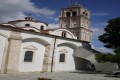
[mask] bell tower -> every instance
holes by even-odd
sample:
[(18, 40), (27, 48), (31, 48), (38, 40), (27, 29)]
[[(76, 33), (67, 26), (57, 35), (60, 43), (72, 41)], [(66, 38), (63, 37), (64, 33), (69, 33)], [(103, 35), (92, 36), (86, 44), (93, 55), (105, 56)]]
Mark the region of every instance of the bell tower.
[(84, 41), (91, 42), (91, 37), (90, 22), (90, 11), (86, 8), (85, 8), (79, 4), (75, 4), (66, 8), (62, 8), (61, 13), (61, 15), (59, 19), (60, 23), (60, 27), (66, 29), (70, 30), (76, 37), (77, 35), (77, 39), (80, 40)]

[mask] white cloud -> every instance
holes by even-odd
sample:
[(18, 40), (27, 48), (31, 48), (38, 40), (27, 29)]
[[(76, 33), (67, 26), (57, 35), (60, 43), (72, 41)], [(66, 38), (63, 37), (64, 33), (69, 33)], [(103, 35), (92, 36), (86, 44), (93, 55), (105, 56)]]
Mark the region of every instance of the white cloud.
[(55, 21), (59, 21), (59, 18), (55, 18), (51, 16), (45, 18), (50, 19), (51, 19)]
[(54, 29), (59, 28), (59, 24), (51, 23), (53, 24), (49, 24), (48, 27), (50, 29)]
[(37, 8), (34, 3), (29, 0), (23, 0), (25, 1), (17, 0), (0, 0), (0, 23), (5, 22), (10, 20), (21, 19), (22, 17), (22, 20), (25, 16), (24, 12), (34, 13), (37, 14), (44, 16), (50, 16), (54, 14), (55, 12), (56, 11), (46, 8)]
[(93, 26), (91, 28), (93, 36), (92, 36), (94, 40), (96, 38), (97, 40), (98, 36), (99, 36), (103, 34), (104, 32), (105, 34), (104, 29), (104, 27), (109, 23), (96, 23), (91, 25)]
[(54, 11), (46, 8), (42, 8), (41, 10), (40, 8), (38, 13), (40, 13), (45, 16), (50, 16), (54, 14), (56, 12)]
[(101, 30), (98, 28), (91, 28), (91, 29), (93, 32), (97, 32)]
[(56, 18), (53, 20), (58, 21), (59, 21), (59, 18)]
[(97, 16), (107, 16), (111, 14), (106, 13), (93, 13), (90, 15)]
[(104, 27), (109, 23), (94, 23), (96, 24), (92, 24), (92, 27)]
[(92, 48), (103, 53), (112, 53), (114, 52), (110, 49), (108, 49), (104, 47), (97, 47), (93, 45), (92, 44)]
[(92, 35), (93, 39), (97, 39), (98, 37), (99, 36), (103, 34), (104, 32), (105, 31), (101, 28), (93, 28), (92, 26), (91, 31), (92, 29)]

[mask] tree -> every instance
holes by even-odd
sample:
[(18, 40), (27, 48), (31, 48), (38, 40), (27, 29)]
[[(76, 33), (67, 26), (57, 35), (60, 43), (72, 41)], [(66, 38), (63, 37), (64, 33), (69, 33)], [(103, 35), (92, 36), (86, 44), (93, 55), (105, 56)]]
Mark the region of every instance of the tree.
[(117, 18), (113, 19), (112, 19), (108, 21), (108, 24), (104, 30), (106, 32), (104, 34), (98, 37), (99, 40), (105, 44), (103, 45), (107, 48), (110, 48), (115, 50), (116, 48), (120, 46), (120, 17)]
[(105, 33), (99, 36), (98, 39), (102, 42), (103, 42), (105, 47), (108, 48), (110, 48), (114, 50), (115, 54), (107, 53), (106, 54), (100, 53), (96, 54), (96, 60), (99, 62), (111, 62), (119, 64), (118, 65), (119, 70), (120, 68), (120, 17), (114, 19), (112, 19), (108, 21), (108, 24), (105, 29), (104, 28)]
[(104, 54), (102, 53), (98, 53), (94, 56), (96, 56), (96, 59), (99, 63), (104, 62), (108, 62), (117, 63), (118, 67), (119, 70), (120, 68), (120, 47), (116, 48), (115, 51), (117, 53), (113, 54), (109, 53)]

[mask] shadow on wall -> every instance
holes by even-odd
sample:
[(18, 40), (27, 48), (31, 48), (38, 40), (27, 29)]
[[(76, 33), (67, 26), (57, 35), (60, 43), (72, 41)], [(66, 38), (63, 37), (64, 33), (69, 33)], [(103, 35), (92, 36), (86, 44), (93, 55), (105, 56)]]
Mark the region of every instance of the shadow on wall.
[(95, 64), (93, 64), (89, 61), (85, 59), (77, 57), (74, 57), (75, 65), (75, 69), (78, 70), (82, 70), (95, 71), (96, 69), (94, 65)]
[(40, 44), (45, 46), (50, 44), (46, 41), (42, 39), (38, 38), (28, 38), (26, 39), (25, 39), (22, 41), (23, 43), (28, 42), (36, 42)]

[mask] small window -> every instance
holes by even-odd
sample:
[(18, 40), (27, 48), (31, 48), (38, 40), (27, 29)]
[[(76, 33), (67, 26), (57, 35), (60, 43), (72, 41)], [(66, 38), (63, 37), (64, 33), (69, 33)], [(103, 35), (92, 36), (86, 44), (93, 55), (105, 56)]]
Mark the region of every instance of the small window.
[(76, 16), (77, 14), (76, 10), (75, 12), (74, 10), (72, 13), (72, 16)]
[(30, 20), (30, 18), (27, 19)]
[(59, 62), (65, 62), (65, 54), (63, 52), (61, 55), (60, 53)]
[(27, 20), (27, 17), (25, 17), (25, 20)]
[(26, 51), (25, 54), (24, 58), (24, 62), (32, 62), (33, 56), (33, 51)]
[(65, 25), (66, 28), (68, 28), (68, 25)]
[(70, 16), (70, 12), (66, 12), (66, 16), (69, 17)]
[(62, 37), (66, 37), (66, 32), (62, 32)]
[(77, 27), (76, 23), (75, 25), (74, 23), (74, 27)]
[(42, 29), (40, 30), (44, 30), (44, 26), (39, 27)]
[(85, 14), (85, 12), (82, 13)]
[(25, 26), (30, 26), (30, 24), (25, 24)]
[(86, 13), (86, 16), (88, 16), (88, 13)]

